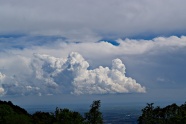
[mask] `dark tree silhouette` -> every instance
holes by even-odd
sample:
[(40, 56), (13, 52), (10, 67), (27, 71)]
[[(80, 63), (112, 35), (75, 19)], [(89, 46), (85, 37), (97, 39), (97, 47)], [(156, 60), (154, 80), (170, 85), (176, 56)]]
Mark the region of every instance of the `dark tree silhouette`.
[(100, 100), (96, 101), (94, 101), (90, 107), (91, 107), (89, 111), (84, 115), (86, 115), (85, 118), (78, 112), (72, 111), (66, 108), (62, 109), (57, 107), (54, 113), (44, 112), (38, 111), (40, 112), (36, 112), (32, 115), (28, 114), (28, 112), (22, 108), (16, 105), (13, 105), (12, 102), (0, 101), (0, 124), (101, 124), (103, 123), (102, 114), (99, 109), (100, 109)]
[(88, 123), (91, 124), (103, 124), (103, 120), (102, 113), (100, 111), (100, 104), (101, 104), (100, 100), (96, 100), (98, 101), (93, 101), (92, 106), (91, 104), (90, 109), (88, 113), (85, 113), (85, 117)]
[(142, 114), (138, 119), (139, 124), (185, 124), (186, 122), (186, 103), (181, 105), (181, 106), (176, 105), (175, 103), (171, 105), (169, 105), (163, 108), (161, 108), (158, 106), (155, 108), (153, 105), (153, 103), (149, 104), (147, 104), (147, 106), (143, 109), (142, 110)]
[(22, 108), (19, 107), (19, 106), (11, 104), (13, 103), (9, 101), (8, 102), (4, 101), (0, 101), (0, 124), (31, 124), (32, 122), (31, 115), (28, 114), (27, 111)]
[(58, 124), (58, 123), (67, 124), (83, 124), (84, 122), (84, 118), (77, 112), (70, 111), (70, 110), (66, 108), (64, 109), (56, 108), (55, 114), (56, 122)]
[(55, 118), (53, 114), (48, 112), (44, 112), (38, 111), (40, 112), (35, 112), (32, 116), (33, 122), (36, 124), (53, 124), (55, 122)]

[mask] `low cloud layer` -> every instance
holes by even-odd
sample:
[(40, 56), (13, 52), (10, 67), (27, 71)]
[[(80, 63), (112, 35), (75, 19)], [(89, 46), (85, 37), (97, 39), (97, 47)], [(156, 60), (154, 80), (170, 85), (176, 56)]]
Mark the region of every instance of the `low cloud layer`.
[[(47, 44), (39, 44), (40, 40), (44, 41), (45, 39), (33, 40), (33, 37), (29, 43), (29, 38), (5, 38), (1, 39), (0, 45), (3, 47), (0, 52), (0, 95), (41, 95), (64, 94), (99, 94), (141, 92), (145, 92), (144, 86), (148, 89), (167, 87), (183, 87), (185, 79), (184, 72), (185, 72), (186, 42), (186, 37), (184, 36), (179, 37), (175, 36), (170, 37), (158, 37), (150, 40), (126, 39), (119, 39), (115, 41), (119, 44), (116, 46), (107, 41), (79, 43), (71, 43), (65, 42), (61, 39), (57, 39), (52, 42), (47, 40)], [(11, 41), (20, 41), (21, 43), (16, 44), (16, 42), (11, 46)], [(163, 83), (156, 79), (160, 77), (162, 79), (166, 79)], [(174, 84), (169, 82), (177, 82), (181, 85)], [(127, 74), (125, 70), (125, 64), (127, 68)], [(40, 54), (33, 54), (38, 53)]]
[[(52, 56), (39, 54), (34, 54), (33, 60), (30, 60), (30, 64), (26, 65), (30, 70), (31, 73), (27, 73), (27, 77), (20, 79), (19, 75), (7, 76), (4, 74), (0, 73), (1, 86), (0, 87), (0, 94), (13, 95), (13, 94), (22, 95), (26, 95), (35, 94), (40, 95), (45, 94), (43, 95), (60, 94), (99, 94), (122, 93), (128, 93), (135, 92), (144, 93), (146, 92), (145, 87), (142, 86), (133, 79), (125, 76), (125, 66), (120, 59), (113, 59), (111, 68), (99, 66), (98, 68), (93, 69), (89, 69), (89, 64), (79, 53), (73, 52), (66, 58), (57, 58)], [(22, 78), (21, 74), (20, 75)]]

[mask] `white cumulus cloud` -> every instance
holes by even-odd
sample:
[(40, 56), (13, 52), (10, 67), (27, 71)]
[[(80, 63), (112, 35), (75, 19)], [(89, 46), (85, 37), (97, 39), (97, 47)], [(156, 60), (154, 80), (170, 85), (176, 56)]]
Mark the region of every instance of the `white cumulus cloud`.
[(112, 67), (110, 70), (108, 67), (104, 67), (100, 66), (98, 68), (94, 69), (88, 69), (89, 65), (89, 64), (79, 53), (73, 52), (67, 56), (69, 57), (64, 59), (60, 58), (56, 58), (51, 56), (45, 55), (35, 54), (35, 58), (42, 62), (38, 65), (40, 66), (36, 65), (33, 66), (35, 70), (38, 79), (42, 80), (49, 85), (56, 87), (61, 87), (61, 89), (63, 93), (81, 94), (98, 94), (119, 93), (138, 92), (142, 92), (142, 93), (146, 92), (145, 87), (143, 87), (133, 79), (125, 76), (125, 67), (121, 60), (120, 59), (116, 59), (112, 61)]
[(74, 87), (75, 87), (73, 93), (78, 94), (86, 94), (84, 93), (93, 94), (112, 93), (119, 93), (138, 92), (145, 92), (145, 87), (143, 87), (133, 79), (125, 76), (125, 67), (121, 60), (120, 59), (116, 59), (112, 61), (112, 68), (110, 69), (107, 67), (103, 68), (105, 67), (100, 66), (97, 68), (93, 70), (87, 70), (87, 68), (82, 72), (84, 73), (79, 73), (79, 74), (75, 79), (73, 83)]

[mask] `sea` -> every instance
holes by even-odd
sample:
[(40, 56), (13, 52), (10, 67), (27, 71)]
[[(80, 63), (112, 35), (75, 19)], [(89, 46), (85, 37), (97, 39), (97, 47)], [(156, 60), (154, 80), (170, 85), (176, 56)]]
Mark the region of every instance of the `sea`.
[[(143, 107), (141, 106), (123, 105), (109, 104), (107, 105), (101, 106), (100, 111), (102, 112), (104, 124), (135, 124), (139, 123), (137, 121), (138, 118), (141, 114), (141, 110), (144, 106)], [(84, 113), (88, 112), (90, 107), (90, 105), (84, 104), (77, 104), (79, 105), (74, 104), (68, 105), (70, 104), (64, 104), (62, 105), (29, 105), (21, 106), (25, 109), (31, 114), (35, 113), (36, 111), (51, 112), (55, 112), (56, 107), (61, 108), (67, 108), (71, 110), (72, 111), (76, 111), (80, 113), (84, 116)]]

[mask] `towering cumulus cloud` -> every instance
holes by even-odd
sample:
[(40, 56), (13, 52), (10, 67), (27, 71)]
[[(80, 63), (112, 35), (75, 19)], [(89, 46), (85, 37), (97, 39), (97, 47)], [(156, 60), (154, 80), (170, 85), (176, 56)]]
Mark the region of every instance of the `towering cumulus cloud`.
[(35, 73), (35, 77), (39, 80), (41, 80), (46, 87), (50, 89), (54, 89), (57, 92), (65, 93), (78, 94), (100, 94), (117, 93), (121, 93), (138, 92), (142, 93), (146, 92), (144, 87), (143, 87), (133, 79), (125, 76), (125, 66), (120, 59), (116, 59), (112, 61), (112, 66), (111, 68), (99, 66), (99, 67), (92, 70), (87, 68), (89, 68), (89, 64), (79, 53), (73, 52), (71, 53), (70, 53), (68, 57), (64, 59), (62, 58), (57, 58), (47, 55), (34, 54), (35, 59), (34, 60), (32, 64), (33, 69)]

